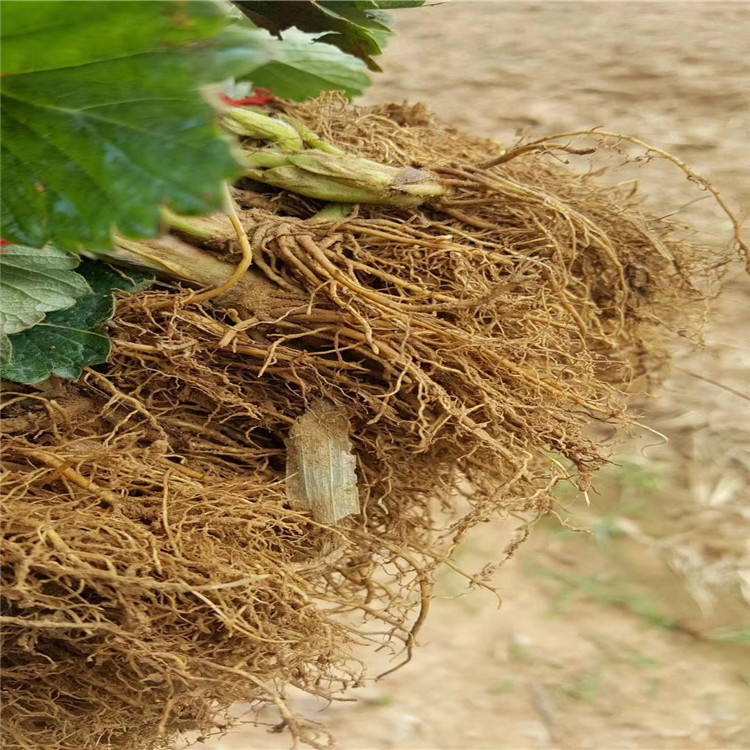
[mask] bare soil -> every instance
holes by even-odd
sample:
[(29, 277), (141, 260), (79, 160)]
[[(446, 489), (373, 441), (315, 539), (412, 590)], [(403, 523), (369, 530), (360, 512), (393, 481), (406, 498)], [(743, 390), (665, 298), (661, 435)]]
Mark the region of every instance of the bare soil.
[[(748, 320), (750, 286), (738, 270), (712, 310), (704, 350), (682, 352), (672, 376), (644, 409), (643, 421), (668, 437), (669, 443), (644, 432), (623, 448), (615, 466), (603, 476), (589, 509), (581, 497), (562, 497), (573, 522), (592, 531), (587, 537), (546, 521), (519, 554), (494, 577), (504, 606), (485, 591), (468, 592), (458, 575), (446, 572), (414, 660), (400, 671), (351, 693), (358, 700), (329, 706), (305, 696), (294, 697), (292, 706), (329, 726), (341, 748), (750, 748), (750, 500), (748, 496), (750, 428)], [(457, 2), (401, 13), (397, 35), (384, 60), (384, 70), (366, 101), (424, 101), (455, 127), (510, 143), (522, 133), (535, 136), (596, 126), (634, 135), (668, 150), (711, 178), (734, 208), (750, 209), (750, 14), (746, 3), (697, 2)], [(643, 189), (666, 214), (702, 196), (670, 169), (658, 167), (643, 172)], [(508, 521), (484, 526), (459, 551), (459, 565), (471, 571), (499, 558), (514, 525)], [(247, 750), (289, 747), (288, 736), (252, 726), (203, 745), (208, 750)], [(685, 209), (706, 242), (727, 242), (730, 230), (707, 199)], [(386, 654), (370, 655), (373, 675), (392, 664)]]

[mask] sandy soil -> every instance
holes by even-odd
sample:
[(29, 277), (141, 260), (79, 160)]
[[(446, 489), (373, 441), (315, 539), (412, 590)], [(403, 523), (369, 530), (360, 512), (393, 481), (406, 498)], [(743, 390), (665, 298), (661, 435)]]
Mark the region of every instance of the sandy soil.
[[(625, 456), (603, 478), (591, 509), (570, 497), (572, 518), (593, 531), (591, 536), (574, 535), (552, 522), (541, 527), (523, 553), (499, 571), (494, 581), (504, 601), (501, 610), (487, 592), (468, 593), (455, 573), (445, 575), (414, 661), (396, 674), (352, 692), (358, 702), (327, 706), (302, 695), (293, 699), (294, 707), (330, 727), (340, 748), (750, 748), (750, 543), (750, 500), (748, 496), (750, 428), (748, 328), (749, 286), (739, 274), (714, 306), (705, 350), (680, 356), (679, 367), (647, 409), (644, 420), (668, 436), (670, 443)], [(398, 34), (383, 62), (385, 69), (366, 99), (426, 101), (440, 116), (461, 128), (508, 143), (521, 131), (536, 135), (601, 125), (640, 137), (675, 153), (711, 178), (734, 207), (750, 208), (750, 16), (746, 3), (594, 3), (458, 2), (401, 13)], [(669, 212), (700, 196), (669, 169), (656, 168), (643, 183), (656, 206)], [(499, 524), (485, 526), (459, 551), (460, 565), (473, 570), (498, 557), (512, 526)], [(289, 747), (289, 739), (258, 726), (203, 744), (207, 750), (246, 750)], [(711, 243), (726, 242), (730, 231), (707, 199), (690, 206), (690, 217)], [(388, 661), (369, 655), (374, 676)], [(699, 378), (718, 381), (734, 389), (734, 393)]]

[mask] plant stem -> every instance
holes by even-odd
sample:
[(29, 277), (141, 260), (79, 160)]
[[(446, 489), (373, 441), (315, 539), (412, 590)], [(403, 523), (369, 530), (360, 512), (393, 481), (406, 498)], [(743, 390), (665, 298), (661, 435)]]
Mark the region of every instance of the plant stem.
[(116, 237), (114, 250), (97, 254), (113, 261), (148, 268), (161, 275), (182, 280), (200, 287), (219, 286), (225, 283), (233, 274), (235, 267), (172, 236), (168, 236), (154, 241), (137, 241)]
[(291, 124), (251, 108), (234, 107), (225, 113), (222, 122), (227, 129), (237, 134), (272, 143), (282, 152), (293, 153), (304, 149), (304, 142), (297, 129)]
[(179, 215), (166, 208), (162, 208), (162, 218), (169, 227), (198, 240), (219, 240), (235, 238), (235, 231), (229, 218), (224, 214), (216, 214), (204, 217)]
[(350, 215), (353, 209), (353, 204), (338, 202), (330, 202), (320, 210), (313, 216), (312, 215), (311, 220), (330, 221), (346, 218)]
[(306, 297), (292, 288), (281, 288), (254, 269), (245, 270), (249, 265), (249, 242), (244, 249), (243, 260), (239, 266), (224, 262), (172, 236), (166, 236), (158, 240), (138, 242), (117, 237), (114, 250), (104, 253), (97, 253), (97, 257), (119, 264), (148, 268), (169, 279), (179, 279), (194, 287), (209, 288), (207, 292), (196, 295), (186, 301), (187, 305), (201, 303), (221, 296), (220, 306), (235, 308), (240, 315), (247, 318), (257, 316), (277, 317), (294, 308), (306, 306)]
[(224, 116), (225, 127), (256, 142), (271, 144), (263, 148), (248, 147), (248, 141), (244, 145), (245, 174), (252, 179), (309, 197), (327, 201), (347, 203), (366, 203), (395, 206), (416, 206), (431, 198), (442, 196), (448, 189), (430, 172), (412, 167), (394, 167), (348, 154), (324, 141), (304, 124), (286, 115), (273, 116), (247, 108), (234, 108)]

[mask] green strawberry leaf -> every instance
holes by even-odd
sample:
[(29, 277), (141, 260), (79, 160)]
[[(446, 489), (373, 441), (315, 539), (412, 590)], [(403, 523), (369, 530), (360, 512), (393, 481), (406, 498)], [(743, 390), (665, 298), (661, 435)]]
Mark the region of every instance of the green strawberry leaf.
[(13, 354), (13, 346), (8, 335), (1, 331), (0, 332), (0, 366), (7, 364), (12, 360)]
[(360, 95), (371, 82), (364, 63), (334, 46), (316, 41), (313, 35), (292, 29), (284, 33), (283, 39), (274, 41), (266, 31), (255, 29), (256, 34), (271, 41), (269, 48), (272, 60), (256, 68), (243, 78), (252, 81), (253, 86), (271, 90), (278, 97), (302, 101), (328, 90), (343, 91), (351, 98)]
[(168, 204), (179, 214), (207, 214), (222, 207), (222, 182), (241, 173), (227, 139), (220, 134), (212, 109), (198, 85), (217, 81), (259, 65), (266, 53), (247, 44), (247, 37), (222, 30), (228, 20), (220, 5), (211, 1), (125, 0), (118, 2), (89, 2), (78, 0), (42, 0), (1, 3), (3, 52), (0, 97), (2, 105), (2, 237), (21, 244), (40, 247), (49, 240), (72, 251), (110, 249), (113, 232), (140, 238), (158, 235), (160, 204)]
[(281, 2), (274, 0), (235, 0), (234, 4), (255, 24), (277, 36), (293, 26), (302, 31), (318, 35), (318, 40), (335, 46), (344, 52), (363, 60), (369, 69), (375, 71), (381, 70), (372, 58), (382, 53), (386, 37), (391, 34), (392, 18), (382, 11), (388, 9), (415, 7), (422, 4), (422, 0), (406, 0), (402, 2), (379, 2), (375, 0), (288, 0)]
[(134, 292), (147, 288), (150, 278), (147, 274), (134, 271), (121, 272), (103, 262), (84, 260), (78, 270), (90, 285), (91, 293), (82, 297), (69, 309), (48, 313), (42, 322), (21, 332), (7, 337), (13, 345), (13, 357), (11, 362), (0, 366), (0, 378), (22, 383), (37, 383), (54, 375), (64, 378), (79, 378), (84, 366), (105, 363), (110, 355), (111, 343), (102, 326), (115, 315), (114, 293), (119, 290)]
[(0, 260), (0, 332), (8, 335), (17, 333), (40, 322), (46, 313), (71, 307), (80, 297), (92, 292), (85, 278), (73, 270), (80, 263), (78, 259), (52, 246), (39, 249), (16, 245), (9, 245), (4, 247)]
[(425, 0), (375, 0), (374, 5), (381, 10), (394, 10), (408, 8), (420, 7), (424, 5)]

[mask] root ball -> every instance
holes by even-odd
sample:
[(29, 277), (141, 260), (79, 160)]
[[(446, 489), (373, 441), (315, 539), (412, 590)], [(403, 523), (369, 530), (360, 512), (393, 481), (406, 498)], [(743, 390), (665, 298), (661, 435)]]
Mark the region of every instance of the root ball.
[[(429, 603), (431, 575), (473, 524), (502, 513), (532, 519), (554, 507), (553, 486), (571, 476), (583, 489), (608, 456), (591, 424), (622, 425), (633, 384), (657, 375), (666, 359), (669, 335), (696, 332), (702, 299), (723, 260), (680, 240), (671, 224), (648, 215), (624, 189), (602, 187), (589, 175), (575, 174), (536, 148), (505, 159), (500, 145), (454, 132), (419, 107), (350, 108), (333, 97), (287, 109), (340, 149), (397, 166), (428, 168), (451, 187), (447, 196), (418, 208), (359, 207), (355, 215), (331, 222), (313, 219), (322, 203), (245, 180), (237, 186), (238, 213), (252, 243), (255, 263), (240, 292), (195, 305), (193, 290), (167, 285), (121, 300), (110, 331), (116, 346), (109, 366), (48, 390), (7, 389), (4, 428), (3, 689), (4, 735), (7, 748), (143, 750), (168, 746), (182, 729), (220, 730), (222, 711), (234, 701), (277, 704), (286, 725), (302, 742), (323, 741), (284, 707), (283, 686), (292, 685), (319, 695), (337, 695), (362, 678), (362, 667), (349, 655), (352, 644), (388, 638), (410, 650)], [(328, 527), (289, 505), (285, 490), (286, 443), (292, 424), (321, 397), (344, 409), (350, 422), (362, 513)], [(240, 252), (218, 217), (215, 234), (181, 238), (234, 263)], [(470, 510), (455, 517), (459, 494)]]

